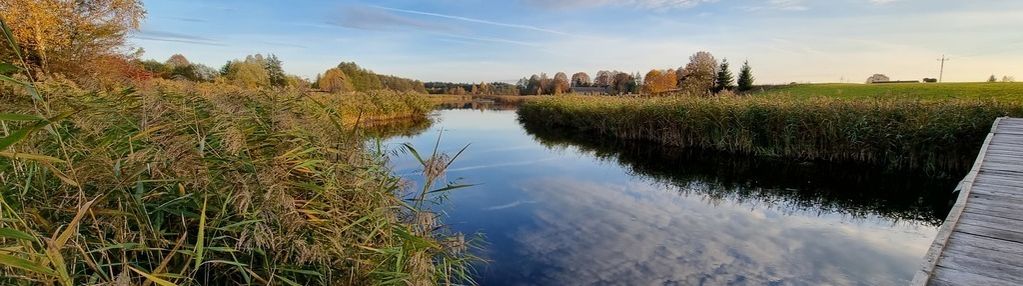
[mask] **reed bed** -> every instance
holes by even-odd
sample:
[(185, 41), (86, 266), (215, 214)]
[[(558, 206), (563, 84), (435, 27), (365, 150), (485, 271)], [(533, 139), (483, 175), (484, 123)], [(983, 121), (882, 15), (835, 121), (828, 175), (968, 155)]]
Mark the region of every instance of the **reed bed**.
[(782, 157), (803, 160), (846, 161), (870, 163), (892, 169), (922, 170), (935, 175), (959, 176), (969, 168), (995, 117), (1023, 115), (1023, 104), (988, 100), (952, 100), (874, 99), (854, 100), (823, 97), (803, 99), (781, 96), (727, 97), (701, 98), (689, 97), (650, 98), (569, 96), (548, 98), (524, 104), (518, 112), (521, 121), (546, 128), (565, 128), (582, 133), (632, 140), (644, 140), (677, 147), (695, 147), (735, 153)]
[(385, 167), (385, 154), (369, 148), (353, 123), (422, 116), (431, 108), (424, 98), (408, 94), (374, 93), (333, 97), (293, 91), (256, 91), (220, 85), (155, 80), (130, 90), (111, 92), (82, 91), (69, 82), (54, 80), (39, 84), (8, 80), (0, 89), (0, 203), (0, 285), (226, 285), (249, 284), (276, 285), (358, 285), (391, 284), (418, 285), (468, 283), (471, 258), (465, 251), (465, 238), (442, 227), (436, 214), (423, 209), (420, 199), (429, 191), (410, 190)]

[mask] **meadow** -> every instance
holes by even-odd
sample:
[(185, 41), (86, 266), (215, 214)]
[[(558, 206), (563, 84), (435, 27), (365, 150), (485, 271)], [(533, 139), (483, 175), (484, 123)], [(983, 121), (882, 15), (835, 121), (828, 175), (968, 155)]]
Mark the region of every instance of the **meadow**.
[(824, 97), (848, 99), (878, 99), (891, 98), (929, 100), (949, 100), (953, 99), (968, 100), (993, 100), (1011, 102), (1023, 102), (1023, 83), (1007, 82), (973, 82), (969, 83), (908, 83), (886, 84), (848, 84), (844, 83), (822, 84), (799, 84), (756, 87), (754, 95), (785, 95), (797, 98), (813, 98)]
[(735, 153), (803, 160), (844, 161), (868, 163), (891, 169), (919, 170), (938, 176), (960, 176), (971, 164), (994, 119), (1000, 116), (1023, 116), (1023, 102), (970, 99), (926, 100), (906, 97), (853, 99), (830, 96), (795, 96), (783, 93), (749, 96), (689, 97), (683, 96), (654, 98), (570, 96), (547, 98), (524, 104), (519, 111), (520, 120), (534, 126), (565, 129), (576, 132), (630, 140), (648, 141), (682, 148), (693, 147)]
[[(201, 285), (256, 284), (295, 285), (441, 284), (468, 281), (470, 256), (463, 251), (467, 245), (462, 235), (445, 231), (436, 214), (426, 210), (431, 185), (413, 191), (386, 167), (387, 155), (367, 145), (361, 124), (406, 118), (423, 119), (431, 107), (422, 95), (396, 92), (354, 93), (334, 96), (311, 95), (299, 90), (245, 89), (223, 84), (152, 80), (128, 89), (109, 91), (83, 91), (70, 81), (52, 80), (35, 84), (8, 78), (0, 93), (0, 188), (0, 285), (80, 285), (84, 284)], [(439, 154), (424, 154), (423, 164), (436, 176), (443, 171)]]

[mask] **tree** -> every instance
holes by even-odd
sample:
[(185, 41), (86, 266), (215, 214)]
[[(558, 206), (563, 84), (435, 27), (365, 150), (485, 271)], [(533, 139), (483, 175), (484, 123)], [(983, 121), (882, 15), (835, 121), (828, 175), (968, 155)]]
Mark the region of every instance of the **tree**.
[(369, 70), (359, 67), (355, 62), (342, 62), (337, 67), (343, 71), (349, 78), (353, 86), (356, 91), (367, 91), (385, 89), (378, 75)]
[(559, 72), (555, 74), (553, 81), (553, 94), (558, 95), (563, 93), (567, 93), (570, 89), (570, 83), (568, 78), (566, 74), (562, 72)]
[(227, 73), (224, 75), (231, 84), (249, 88), (264, 87), (269, 85), (269, 75), (266, 69), (266, 60), (261, 54), (247, 56), (244, 60), (233, 60), (230, 64), (225, 66)]
[[(138, 29), (145, 16), (145, 11), (140, 0), (80, 0), (76, 1), (56, 0), (2, 0), (0, 4), (0, 16), (11, 29), (16, 41), (20, 44), (22, 57), (31, 69), (37, 72), (64, 74), (70, 76), (88, 76), (92, 67), (110, 56), (119, 54), (129, 31)], [(15, 62), (15, 54), (9, 49), (0, 49), (0, 59), (9, 62)]]
[(540, 76), (540, 84), (543, 90), (543, 92), (537, 95), (544, 94), (554, 94), (554, 81), (545, 73), (541, 73)]
[(647, 94), (654, 95), (675, 89), (677, 82), (675, 71), (671, 69), (667, 70), (657, 70), (655, 69), (648, 72), (645, 77), (643, 84), (643, 88), (642, 92)]
[(727, 59), (723, 59), (718, 70), (715, 83), (714, 92), (720, 92), (726, 90), (731, 90), (733, 86), (734, 78), (730, 71), (729, 66)]
[(180, 54), (175, 54), (166, 60), (164, 64), (170, 68), (183, 67), (191, 65), (191, 64), (188, 59), (184, 56)]
[(596, 76), (593, 82), (593, 86), (601, 87), (605, 87), (610, 86), (613, 80), (613, 74), (609, 71), (602, 70), (597, 72)]
[(1003, 76), (1002, 81), (1003, 82), (1015, 82), (1015, 78), (1011, 76)]
[(539, 75), (534, 74), (530, 76), (527, 82), (525, 95), (539, 95), (543, 93), (543, 89)]
[(706, 95), (714, 88), (718, 64), (714, 57), (709, 52), (700, 51), (690, 57), (690, 61), (683, 69), (681, 74), (680, 87), (690, 95)]
[(996, 76), (992, 74), (988, 79), (987, 82), (997, 82), (997, 80)]
[(745, 61), (741, 67), (737, 83), (738, 85), (738, 91), (743, 92), (749, 91), (753, 89), (754, 79), (751, 71), (751, 67), (749, 66), (748, 61)]
[(571, 78), (571, 86), (576, 87), (586, 87), (591, 85), (592, 83), (590, 77), (587, 73), (583, 72), (579, 72), (574, 74), (573, 74)]
[(611, 91), (612, 94), (623, 94), (628, 93), (635, 89), (636, 86), (635, 81), (635, 77), (627, 73), (622, 72), (614, 71), (612, 76)]
[(317, 85), (320, 90), (331, 93), (345, 92), (353, 90), (352, 84), (346, 74), (340, 68), (330, 68), (318, 79)]
[(288, 85), (288, 80), (287, 76), (283, 70), (281, 61), (274, 54), (270, 54), (266, 59), (264, 65), (268, 78), (268, 82), (271, 87), (284, 87)]

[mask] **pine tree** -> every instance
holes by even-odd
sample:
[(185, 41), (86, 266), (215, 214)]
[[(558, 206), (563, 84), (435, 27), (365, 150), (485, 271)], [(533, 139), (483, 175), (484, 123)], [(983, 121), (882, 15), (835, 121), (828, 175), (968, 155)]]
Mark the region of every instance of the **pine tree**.
[(267, 58), (265, 62), (265, 68), (267, 72), (269, 79), (270, 86), (275, 87), (283, 87), (287, 85), (287, 76), (283, 70), (281, 61), (275, 56), (277, 55), (270, 54)]
[(729, 66), (727, 59), (723, 59), (718, 71), (715, 84), (714, 91), (716, 92), (720, 92), (724, 90), (728, 90), (732, 88), (734, 79), (733, 75), (730, 71)]
[(748, 91), (753, 89), (754, 78), (752, 74), (751, 69), (747, 60), (741, 68), (740, 73), (738, 79), (738, 91), (743, 92)]

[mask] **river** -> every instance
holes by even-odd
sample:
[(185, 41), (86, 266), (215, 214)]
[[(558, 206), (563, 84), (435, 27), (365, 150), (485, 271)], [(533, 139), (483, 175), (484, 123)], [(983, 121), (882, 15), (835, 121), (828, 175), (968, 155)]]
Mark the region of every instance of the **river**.
[[(439, 149), (452, 155), (468, 143), (469, 147), (449, 168), (443, 180), (477, 185), (451, 191), (438, 207), (449, 229), (469, 235), (480, 235), (476, 254), (488, 261), (475, 266), (480, 285), (892, 285), (909, 283), (943, 218), (955, 180), (879, 171), (870, 166), (857, 166), (747, 157), (694, 150), (680, 150), (639, 143), (608, 142), (591, 135), (549, 130), (530, 130), (519, 123), (514, 110), (446, 109), (433, 114), (433, 124), (384, 140), (385, 149), (398, 150), (404, 142), (428, 153), (441, 134)], [(418, 164), (408, 154), (395, 151), (391, 164), (395, 173), (413, 182), (421, 181)]]

